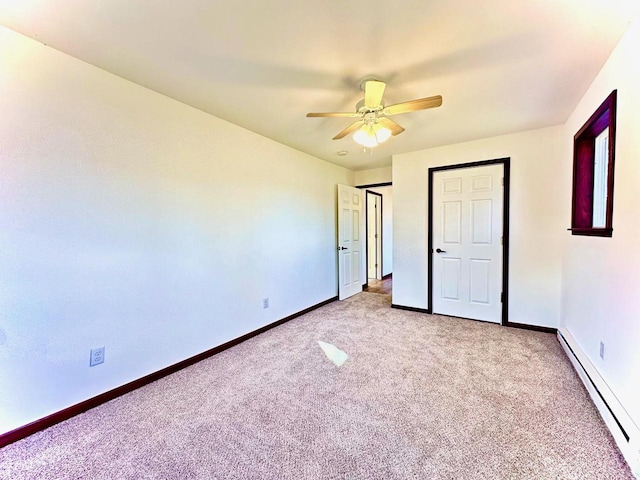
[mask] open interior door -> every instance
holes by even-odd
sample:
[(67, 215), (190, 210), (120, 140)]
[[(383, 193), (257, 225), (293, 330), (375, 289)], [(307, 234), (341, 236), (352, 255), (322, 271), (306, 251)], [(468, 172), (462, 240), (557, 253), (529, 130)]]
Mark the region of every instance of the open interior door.
[(362, 208), (362, 192), (358, 189), (344, 185), (338, 185), (338, 244), (339, 268), (339, 299), (342, 300), (362, 291), (362, 248), (361, 230)]

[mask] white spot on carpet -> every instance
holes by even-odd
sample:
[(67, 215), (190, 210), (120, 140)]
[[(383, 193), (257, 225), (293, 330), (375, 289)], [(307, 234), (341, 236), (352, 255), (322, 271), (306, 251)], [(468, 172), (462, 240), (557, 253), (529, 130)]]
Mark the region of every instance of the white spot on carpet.
[(339, 367), (343, 365), (346, 361), (348, 359), (348, 355), (343, 351), (333, 345), (319, 340), (318, 343), (320, 347), (323, 351), (329, 360), (331, 360), (335, 365)]

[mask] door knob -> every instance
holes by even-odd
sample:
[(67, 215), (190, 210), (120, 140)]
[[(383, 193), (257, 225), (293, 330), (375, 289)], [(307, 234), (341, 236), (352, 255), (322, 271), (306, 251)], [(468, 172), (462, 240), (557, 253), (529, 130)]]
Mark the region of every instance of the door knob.
[(340, 246), (339, 245), (338, 250), (345, 250), (349, 249), (346, 247)]
[(446, 251), (442, 250), (439, 248), (437, 248), (436, 251), (438, 253), (446, 253)]

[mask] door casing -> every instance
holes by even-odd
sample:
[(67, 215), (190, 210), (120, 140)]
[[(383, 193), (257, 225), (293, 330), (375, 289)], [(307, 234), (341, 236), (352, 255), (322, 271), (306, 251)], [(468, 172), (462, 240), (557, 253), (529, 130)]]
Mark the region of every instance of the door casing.
[(503, 204), (503, 241), (502, 264), (503, 268), (502, 273), (502, 299), (501, 320), (500, 324), (504, 326), (509, 326), (508, 315), (508, 301), (509, 297), (508, 293), (509, 255), (509, 203), (510, 181), (510, 157), (503, 158), (436, 167), (429, 168), (428, 173), (428, 196), (429, 200), (428, 209), (428, 262), (427, 266), (428, 288), (428, 313), (433, 313), (433, 237), (432, 233), (433, 221), (433, 177), (435, 172), (449, 170), (477, 167), (498, 164), (502, 164), (504, 177)]
[[(383, 251), (382, 224), (383, 218), (382, 214), (383, 204), (383, 195), (379, 193), (367, 190), (365, 191), (366, 199), (365, 203), (366, 213), (366, 241), (367, 245), (366, 252), (366, 260), (367, 280), (370, 278), (374, 278), (380, 280), (382, 279), (383, 259)], [(375, 234), (379, 235), (376, 239), (376, 250), (377, 254), (374, 260), (378, 262), (378, 266), (375, 268), (376, 272), (375, 278), (369, 275), (369, 268), (371, 259), (369, 254), (371, 246), (369, 242), (371, 229), (375, 229)], [(374, 196), (378, 198), (380, 208), (375, 211), (377, 225), (372, 225), (369, 221), (369, 215), (370, 201)]]
[[(392, 186), (392, 182), (383, 182), (379, 183), (360, 185), (355, 188), (365, 191), (365, 199), (366, 197), (366, 189), (369, 188)], [(363, 288), (366, 288), (368, 286), (367, 271), (368, 263), (368, 259), (365, 258), (364, 273), (364, 279)], [(368, 245), (364, 250), (366, 257), (368, 250)], [(365, 224), (365, 230), (367, 228)], [(366, 215), (365, 218), (366, 220)]]

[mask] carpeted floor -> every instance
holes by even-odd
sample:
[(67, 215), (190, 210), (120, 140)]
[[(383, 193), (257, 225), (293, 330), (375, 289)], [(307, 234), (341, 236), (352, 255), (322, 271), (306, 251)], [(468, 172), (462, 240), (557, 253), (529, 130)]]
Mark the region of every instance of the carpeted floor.
[[(364, 292), (345, 301), (327, 305), (202, 362), (0, 450), (0, 479), (399, 479), (630, 479), (634, 478), (559, 345), (554, 335), (497, 326), (483, 323), (391, 309), (389, 296)], [(318, 344), (318, 340), (334, 345), (350, 356), (340, 368), (330, 361)]]

